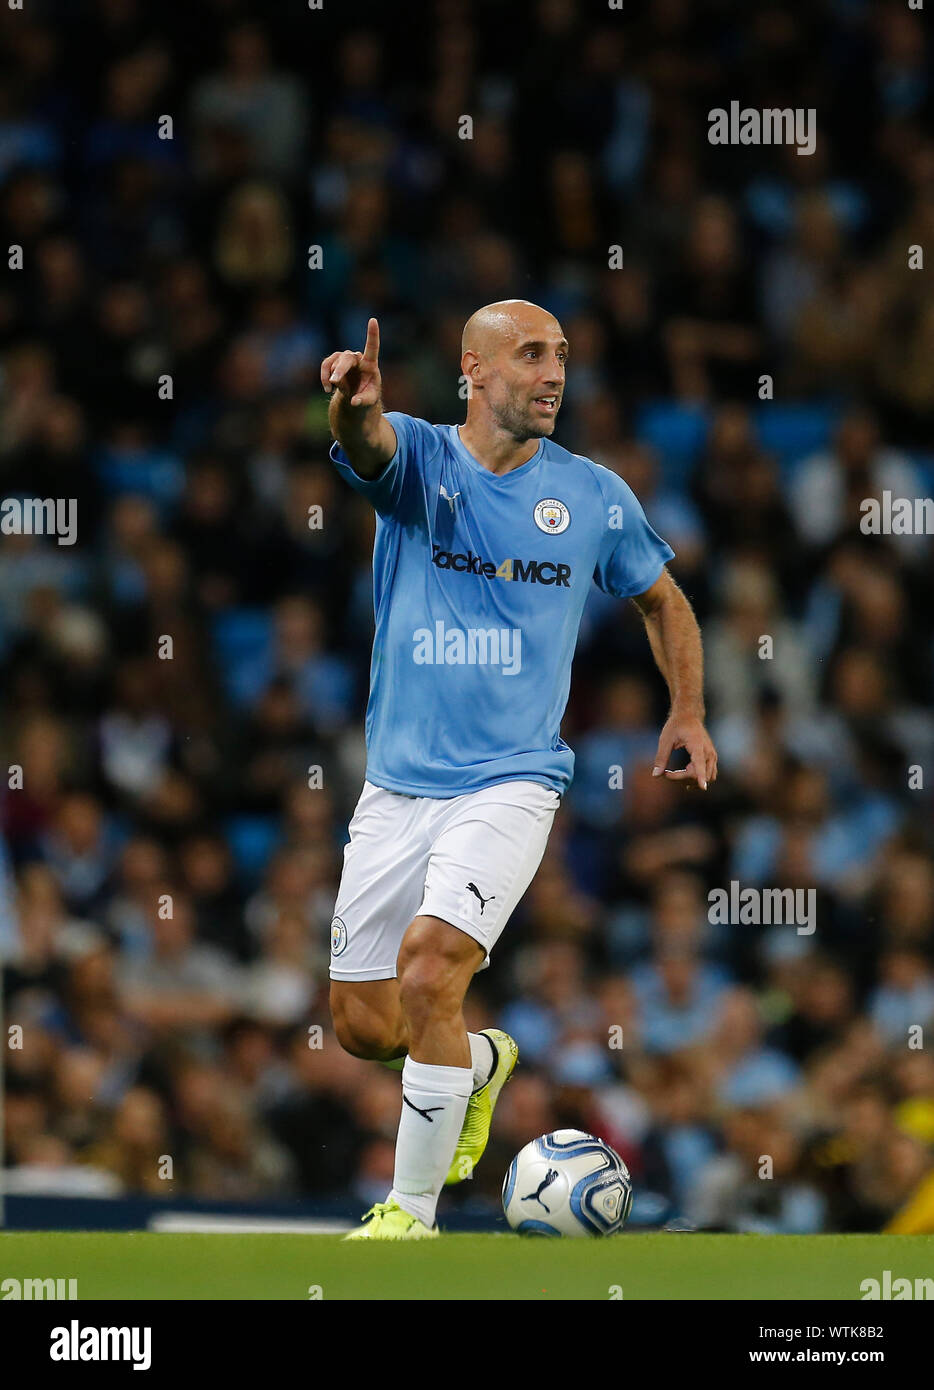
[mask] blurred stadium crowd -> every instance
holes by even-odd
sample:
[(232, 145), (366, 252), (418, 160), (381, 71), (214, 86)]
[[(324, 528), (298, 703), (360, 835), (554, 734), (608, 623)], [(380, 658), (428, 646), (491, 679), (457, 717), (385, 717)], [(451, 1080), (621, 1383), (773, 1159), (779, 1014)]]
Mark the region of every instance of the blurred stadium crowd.
[[(567, 396), (555, 438), (623, 474), (678, 555), (671, 568), (695, 604), (706, 638), (709, 725), (720, 752), (720, 782), (703, 798), (650, 776), (665, 697), (637, 616), (593, 590), (563, 734), (577, 751), (577, 775), (539, 875), (470, 997), (470, 1028), (500, 1023), (519, 1039), (523, 1064), (501, 1101), (487, 1159), (449, 1200), (492, 1211), (507, 1161), (529, 1138), (562, 1124), (600, 1131), (631, 1163), (642, 1218), (737, 1231), (934, 1229), (934, 621), (934, 546), (929, 536), (864, 536), (858, 525), (863, 497), (930, 495), (934, 481), (934, 303), (927, 271), (908, 270), (909, 244), (934, 257), (934, 87), (930, 27), (903, 3), (819, 0), (803, 5), (663, 0), (617, 13), (560, 0), (515, 7), (486, 0), (425, 0), (416, 27), (361, 0), (351, 29), (295, 3), (39, 1), (0, 16), (0, 245), (24, 249), (0, 287), (0, 495), (77, 498), (78, 544), (6, 533), (0, 537), (0, 923), (7, 1025), (23, 1025), (23, 1046), (6, 1051), (6, 1178), (11, 1191), (383, 1198), (391, 1177), (399, 1076), (342, 1054), (328, 1028), (327, 937), (348, 819), (363, 777), (362, 725), (371, 635), (371, 513), (332, 472), (318, 366), (324, 351), (362, 344), (368, 314), (381, 319), (386, 405), (439, 421), (459, 420), (459, 331), (471, 310), (498, 297), (525, 296), (557, 312), (572, 344)], [(818, 149), (709, 146), (706, 112), (730, 103), (817, 108)], [(730, 883), (817, 889), (817, 931), (709, 924), (707, 892)]]

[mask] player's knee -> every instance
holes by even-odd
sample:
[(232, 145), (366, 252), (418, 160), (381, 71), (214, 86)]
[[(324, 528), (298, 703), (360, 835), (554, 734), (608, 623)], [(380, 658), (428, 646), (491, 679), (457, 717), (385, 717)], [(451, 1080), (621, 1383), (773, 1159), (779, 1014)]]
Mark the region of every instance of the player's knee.
[(400, 1055), (404, 1050), (401, 1039), (397, 1037), (381, 1014), (352, 999), (348, 1000), (343, 994), (338, 995), (332, 990), (330, 1001), (332, 1020), (336, 1037), (342, 1048), (353, 1056), (366, 1060), (388, 1061)]
[(399, 957), (398, 970), (400, 1000), (406, 1019), (412, 1025), (422, 1019), (456, 1012), (462, 1004), (463, 988), (456, 966), (446, 953), (426, 946), (405, 948), (405, 943)]

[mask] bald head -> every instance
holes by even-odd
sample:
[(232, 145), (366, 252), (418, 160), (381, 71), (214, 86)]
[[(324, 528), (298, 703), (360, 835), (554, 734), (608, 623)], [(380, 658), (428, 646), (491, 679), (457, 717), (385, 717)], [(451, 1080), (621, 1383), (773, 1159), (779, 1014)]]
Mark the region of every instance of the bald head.
[(543, 308), (524, 300), (510, 299), (483, 306), (472, 315), (464, 327), (461, 368), (468, 385), (468, 426), (481, 427), (521, 442), (551, 434), (563, 394), (568, 346), (559, 322)]
[(465, 323), (462, 338), (462, 352), (471, 351), (482, 357), (493, 355), (509, 340), (547, 336), (561, 336), (561, 327), (555, 318), (542, 308), (526, 300), (510, 299), (489, 304), (478, 309)]

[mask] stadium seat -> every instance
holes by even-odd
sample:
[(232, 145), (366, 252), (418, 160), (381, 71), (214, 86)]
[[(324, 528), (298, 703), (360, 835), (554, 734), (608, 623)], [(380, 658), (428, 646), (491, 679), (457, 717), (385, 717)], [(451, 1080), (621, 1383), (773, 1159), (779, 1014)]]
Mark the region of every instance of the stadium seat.
[(934, 496), (934, 455), (929, 453), (909, 452), (908, 456), (912, 464), (917, 470), (922, 480), (924, 496)]
[(258, 881), (279, 841), (280, 831), (277, 818), (270, 816), (243, 814), (229, 818), (225, 825), (225, 837), (229, 846), (241, 880), (251, 885)]
[(708, 412), (703, 408), (664, 401), (655, 401), (647, 404), (637, 413), (635, 424), (636, 437), (656, 450), (660, 459), (663, 478), (666, 485), (673, 488), (682, 488), (704, 444), (709, 424)]
[(800, 460), (815, 452), (828, 446), (837, 423), (839, 413), (835, 407), (825, 404), (768, 402), (760, 405), (755, 416), (756, 429), (763, 449), (775, 456), (786, 479)]
[(271, 636), (271, 618), (269, 612), (259, 609), (237, 608), (222, 613), (214, 620), (213, 629), (214, 644), (221, 667), (225, 687), (231, 699), (238, 705), (248, 704), (260, 694), (267, 682), (267, 657)]
[(133, 493), (148, 498), (166, 515), (171, 514), (184, 488), (185, 477), (183, 464), (174, 454), (153, 449), (144, 451), (116, 450), (105, 448), (98, 453), (94, 461), (95, 471), (101, 483), (108, 493), (119, 494)]

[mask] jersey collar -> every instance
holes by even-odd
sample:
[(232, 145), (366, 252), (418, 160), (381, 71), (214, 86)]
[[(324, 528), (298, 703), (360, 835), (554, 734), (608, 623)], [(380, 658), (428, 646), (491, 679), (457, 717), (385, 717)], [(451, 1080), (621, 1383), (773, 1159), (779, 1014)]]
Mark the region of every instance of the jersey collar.
[(515, 476), (524, 474), (538, 463), (543, 454), (546, 441), (544, 436), (540, 438), (538, 447), (533, 455), (522, 465), (504, 474), (495, 474), (480, 463), (461, 441), (459, 426), (451, 426), (451, 438), (457, 453), (471, 468), (479, 472), (495, 483), (503, 484)]

